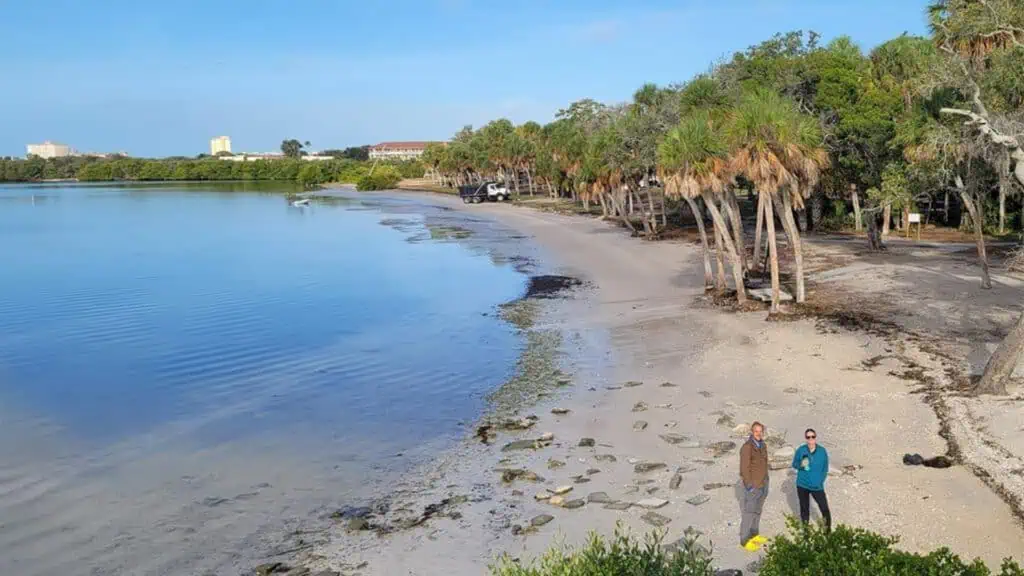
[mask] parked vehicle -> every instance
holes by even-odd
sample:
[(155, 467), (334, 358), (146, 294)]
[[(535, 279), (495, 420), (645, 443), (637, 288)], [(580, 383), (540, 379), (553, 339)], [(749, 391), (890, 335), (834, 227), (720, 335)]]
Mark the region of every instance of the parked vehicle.
[(459, 194), (465, 203), (480, 203), (486, 201), (492, 201), (501, 202), (506, 200), (509, 196), (507, 188), (504, 184), (493, 181), (486, 181), (482, 183), (459, 186)]

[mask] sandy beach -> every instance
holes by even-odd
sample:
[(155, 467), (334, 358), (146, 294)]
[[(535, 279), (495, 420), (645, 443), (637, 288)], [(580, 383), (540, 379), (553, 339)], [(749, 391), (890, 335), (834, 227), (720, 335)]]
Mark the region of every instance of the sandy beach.
[[(662, 522), (669, 543), (691, 526), (705, 533), (722, 568), (744, 568), (759, 556), (739, 548), (738, 447), (744, 440), (743, 425), (757, 419), (766, 425), (773, 453), (801, 445), (804, 428), (813, 427), (832, 458), (827, 488), (834, 521), (900, 537), (901, 548), (925, 552), (945, 545), (964, 557), (980, 557), (992, 566), (1005, 556), (1024, 558), (1019, 545), (1024, 535), (1009, 506), (964, 465), (941, 470), (903, 465), (902, 456), (907, 452), (933, 456), (948, 452), (936, 413), (912, 377), (912, 355), (899, 341), (866, 331), (851, 331), (821, 319), (766, 323), (766, 312), (731, 313), (700, 304), (702, 271), (699, 247), (683, 242), (645, 242), (603, 221), (495, 204), (464, 207), (458, 199), (436, 196), (436, 203), (494, 218), (537, 242), (561, 272), (586, 282), (567, 299), (544, 302), (534, 329), (557, 330), (563, 335), (562, 368), (573, 382), (520, 414), (536, 414), (538, 422), (525, 431), (500, 431), (491, 445), (470, 437), (436, 462), (413, 472), (399, 485), (387, 487), (388, 503), (366, 518), (368, 526), (398, 526), (394, 531), (356, 530), (343, 518), (327, 533), (314, 536), (295, 562), (314, 568), (369, 575), (481, 574), (503, 552), (527, 562), (555, 543), (580, 544), (591, 530), (607, 536), (620, 524), (639, 534)], [(773, 470), (761, 530), (769, 537), (785, 531), (785, 517), (798, 511), (792, 470)], [(583, 499), (584, 505), (572, 510), (535, 499), (535, 493), (571, 485), (565, 500)], [(544, 432), (553, 434), (553, 441), (535, 450), (501, 450), (509, 441), (539, 438)], [(502, 469), (533, 471), (539, 479), (502, 482)], [(668, 503), (652, 511), (635, 503), (645, 499), (665, 499)], [(624, 511), (606, 508), (605, 500), (635, 504)], [(554, 518), (534, 529), (530, 520), (546, 513)], [(430, 504), (439, 504), (424, 521), (423, 509)]]

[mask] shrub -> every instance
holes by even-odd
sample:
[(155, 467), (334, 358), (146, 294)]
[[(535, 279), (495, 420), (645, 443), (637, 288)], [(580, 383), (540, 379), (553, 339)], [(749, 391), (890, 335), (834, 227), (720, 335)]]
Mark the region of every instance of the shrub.
[(297, 176), (298, 183), (306, 189), (311, 189), (316, 188), (327, 179), (320, 165), (315, 162), (309, 162), (301, 168)]
[(650, 533), (642, 543), (622, 530), (621, 526), (616, 528), (615, 535), (607, 542), (595, 533), (591, 533), (587, 543), (577, 551), (563, 546), (555, 546), (537, 561), (527, 566), (522, 566), (506, 555), (489, 569), (494, 576), (713, 576), (711, 551), (700, 545), (696, 533), (688, 531), (682, 540), (675, 544), (671, 553), (661, 546), (661, 534), (657, 532)]
[(402, 178), (397, 169), (391, 166), (379, 166), (374, 170), (372, 174), (367, 174), (359, 178), (356, 183), (356, 190), (367, 191), (393, 189)]
[[(993, 573), (978, 558), (968, 565), (946, 548), (941, 548), (927, 555), (921, 555), (893, 549), (899, 539), (882, 536), (865, 530), (839, 525), (829, 535), (819, 526), (805, 526), (791, 517), (788, 522), (789, 533), (775, 538), (771, 541), (759, 573), (763, 576), (819, 575), (840, 576), (870, 575), (875, 576), (989, 576)], [(998, 576), (1024, 576), (1024, 574), (1015, 562), (1006, 560)]]
[[(762, 576), (994, 576), (980, 559), (967, 564), (945, 547), (924, 556), (893, 549), (898, 540), (860, 529), (839, 525), (830, 534), (816, 526), (805, 526), (791, 517), (788, 521), (788, 533), (770, 541), (758, 573)], [(492, 576), (711, 576), (715, 573), (710, 550), (698, 543), (698, 533), (688, 529), (683, 539), (667, 547), (661, 547), (662, 533), (649, 533), (642, 543), (617, 527), (614, 535), (608, 542), (592, 532), (586, 545), (576, 550), (557, 544), (532, 564), (522, 566), (506, 555), (489, 568)], [(1015, 561), (1006, 559), (995, 576), (1024, 576), (1024, 572)]]

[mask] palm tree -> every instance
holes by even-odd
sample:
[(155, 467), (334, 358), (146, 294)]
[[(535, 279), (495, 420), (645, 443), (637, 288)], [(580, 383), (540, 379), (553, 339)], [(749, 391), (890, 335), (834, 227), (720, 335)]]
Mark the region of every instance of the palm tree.
[[(703, 228), (699, 211), (693, 200), (699, 196), (703, 198), (712, 219), (716, 234), (716, 244), (723, 244), (731, 260), (738, 303), (746, 302), (742, 262), (737, 252), (725, 220), (716, 205), (716, 196), (721, 197), (726, 187), (732, 180), (728, 159), (728, 149), (722, 121), (709, 110), (694, 110), (685, 115), (680, 123), (669, 132), (658, 148), (658, 161), (660, 169), (666, 180), (666, 193), (683, 197), (687, 200), (698, 221), (699, 228)], [(705, 248), (705, 281), (710, 267), (706, 236), (702, 230), (702, 238)]]
[[(778, 258), (772, 198), (784, 188), (800, 186), (799, 178), (790, 168), (800, 164), (798, 157), (799, 149), (794, 132), (794, 116), (797, 112), (791, 103), (775, 92), (758, 89), (743, 95), (732, 116), (732, 120), (728, 125), (729, 139), (733, 144), (733, 153), (731, 157), (731, 168), (735, 173), (744, 175), (754, 186), (759, 196), (759, 207), (766, 225), (769, 247), (772, 293), (771, 312), (778, 312), (780, 295)], [(794, 250), (800, 250), (798, 241), (794, 243)], [(755, 245), (755, 258), (759, 252), (759, 245)]]

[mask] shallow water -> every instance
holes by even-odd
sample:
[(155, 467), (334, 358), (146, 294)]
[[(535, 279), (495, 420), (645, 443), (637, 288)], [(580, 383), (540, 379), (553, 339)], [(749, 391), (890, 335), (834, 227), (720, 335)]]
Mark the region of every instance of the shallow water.
[(0, 574), (228, 574), (242, 571), (275, 546), (282, 531), (302, 526), (313, 514), (343, 504), (444, 447), (483, 409), (487, 393), (510, 376), (522, 342), (495, 314), (495, 306), (524, 294), (531, 247), (491, 221), (439, 208), (412, 196), (323, 198), (304, 208), (291, 207), (278, 190), (239, 190), (240, 185), (98, 186), (0, 186), (0, 461)]

